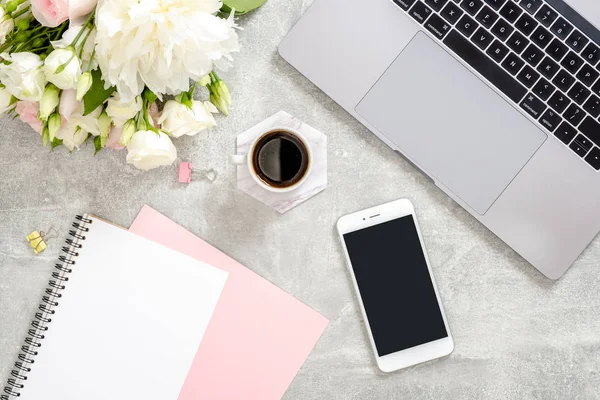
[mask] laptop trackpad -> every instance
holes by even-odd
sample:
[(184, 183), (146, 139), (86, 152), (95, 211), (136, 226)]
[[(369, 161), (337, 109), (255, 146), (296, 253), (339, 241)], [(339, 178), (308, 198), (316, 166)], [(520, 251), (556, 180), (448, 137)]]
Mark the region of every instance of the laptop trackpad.
[(485, 213), (547, 138), (545, 134), (477, 77), (459, 63), (441, 47), (420, 31), (413, 39), (356, 108), (357, 112), (421, 167), (431, 178), (449, 188), (454, 194), (480, 214)]

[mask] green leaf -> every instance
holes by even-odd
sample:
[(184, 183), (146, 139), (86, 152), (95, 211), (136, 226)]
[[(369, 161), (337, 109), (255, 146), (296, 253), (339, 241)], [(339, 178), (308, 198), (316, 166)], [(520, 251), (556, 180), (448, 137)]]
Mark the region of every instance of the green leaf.
[(63, 142), (63, 140), (62, 139), (54, 138), (54, 139), (51, 143), (51, 149), (53, 150), (57, 147), (61, 146)]
[(102, 145), (102, 141), (100, 136), (96, 136), (94, 139), (95, 152), (94, 155), (95, 155), (100, 151), (101, 151), (103, 147)]
[(86, 94), (83, 99), (84, 103), (84, 115), (88, 115), (105, 102), (117, 88), (111, 87), (108, 89), (104, 89), (105, 83), (101, 76), (101, 73), (99, 69), (92, 71), (93, 82), (92, 86)]
[(221, 10), (224, 13), (229, 14), (233, 8), (235, 10), (237, 15), (242, 15), (247, 13), (262, 6), (267, 0), (223, 0), (223, 6)]

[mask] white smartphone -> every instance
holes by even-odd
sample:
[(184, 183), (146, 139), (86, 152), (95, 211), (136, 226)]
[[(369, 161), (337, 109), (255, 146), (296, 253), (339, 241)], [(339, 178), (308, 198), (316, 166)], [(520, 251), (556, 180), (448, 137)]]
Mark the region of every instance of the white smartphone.
[(399, 200), (342, 217), (337, 224), (339, 235), (367, 329), (378, 367), (384, 372), (390, 372), (449, 355), (454, 350), (454, 344), (419, 228), (412, 203), (407, 200)]

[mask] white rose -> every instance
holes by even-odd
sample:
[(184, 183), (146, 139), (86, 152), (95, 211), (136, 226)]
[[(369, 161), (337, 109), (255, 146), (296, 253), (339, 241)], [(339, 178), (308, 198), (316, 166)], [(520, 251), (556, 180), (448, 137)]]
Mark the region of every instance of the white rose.
[(66, 49), (58, 49), (51, 52), (48, 56), (45, 61), (43, 70), (48, 80), (59, 88), (65, 90), (76, 88), (79, 78), (81, 74), (80, 61), (71, 47)]
[[(66, 49), (72, 44), (83, 28), (85, 29), (76, 45), (77, 49), (81, 48), (82, 40), (89, 34), (85, 43), (81, 57), (82, 65), (82, 70), (88, 70), (90, 60), (91, 60), (95, 45), (96, 31), (94, 27), (90, 33), (89, 28), (78, 25), (71, 25), (64, 33), (61, 39), (54, 41), (50, 41), (54, 49)], [(97, 68), (97, 63), (94, 59), (92, 67), (92, 70)]]
[(127, 163), (133, 164), (137, 168), (145, 171), (162, 166), (171, 165), (177, 157), (177, 152), (175, 147), (168, 136), (163, 132), (158, 133), (151, 131), (138, 131), (133, 136), (127, 147), (128, 151), (127, 158)]
[(41, 100), (47, 82), (44, 74), (40, 67), (44, 64), (38, 55), (27, 52), (9, 54), (5, 53), (0, 56), (6, 63), (0, 63), (0, 80), (9, 92), (20, 100), (27, 100), (37, 102)]
[(107, 104), (106, 112), (113, 122), (116, 127), (122, 127), (129, 120), (133, 118), (142, 110), (143, 102), (139, 96), (135, 97), (132, 101), (122, 101), (119, 93), (116, 91), (108, 101)]
[(13, 100), (13, 96), (8, 90), (4, 89), (0, 89), (0, 115), (2, 115), (12, 108), (13, 104), (14, 104)]
[(15, 24), (13, 19), (6, 12), (4, 7), (0, 6), (0, 45), (4, 44), (8, 35), (14, 30)]
[(178, 102), (174, 100), (170, 100), (166, 104), (158, 120), (163, 130), (167, 132), (169, 135), (177, 138), (186, 135), (193, 136), (203, 130), (216, 126), (216, 122), (212, 114), (219, 111), (210, 102), (192, 101), (192, 106), (191, 110), (187, 105)]

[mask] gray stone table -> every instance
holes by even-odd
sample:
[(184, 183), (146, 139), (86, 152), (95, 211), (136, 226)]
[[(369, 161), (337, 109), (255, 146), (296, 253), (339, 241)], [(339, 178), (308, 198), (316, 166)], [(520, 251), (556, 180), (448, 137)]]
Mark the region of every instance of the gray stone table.
[[(232, 90), (235, 106), (228, 118), (219, 117), (219, 126), (208, 133), (176, 141), (181, 159), (193, 162), (196, 167), (217, 169), (221, 175), (216, 183), (197, 182), (187, 186), (176, 183), (177, 166), (143, 173), (125, 164), (125, 153), (104, 151), (92, 158), (92, 145), (70, 154), (64, 149), (51, 153), (40, 145), (40, 137), (21, 123), (4, 118), (0, 124), (0, 382), (6, 380), (57, 257), (60, 241), (51, 241), (48, 251), (35, 258), (23, 238), (29, 232), (54, 226), (64, 235), (75, 213), (90, 212), (128, 228), (143, 204), (147, 203), (328, 317), (331, 323), (286, 394), (284, 399), (503, 399), (600, 399), (600, 240), (595, 240), (565, 277), (556, 283), (547, 280), (434, 186), (281, 59), (276, 51), (279, 41), (311, 3), (305, 0), (269, 0), (262, 10), (241, 19), (243, 52), (237, 56), (234, 69), (224, 75)], [(377, 372), (334, 229), (336, 220), (344, 214), (403, 197), (414, 201), (456, 344), (456, 351), (448, 358), (389, 375)], [(234, 150), (236, 135), (283, 108), (329, 136), (329, 189), (283, 216), (235, 189), (235, 172), (226, 159)]]

